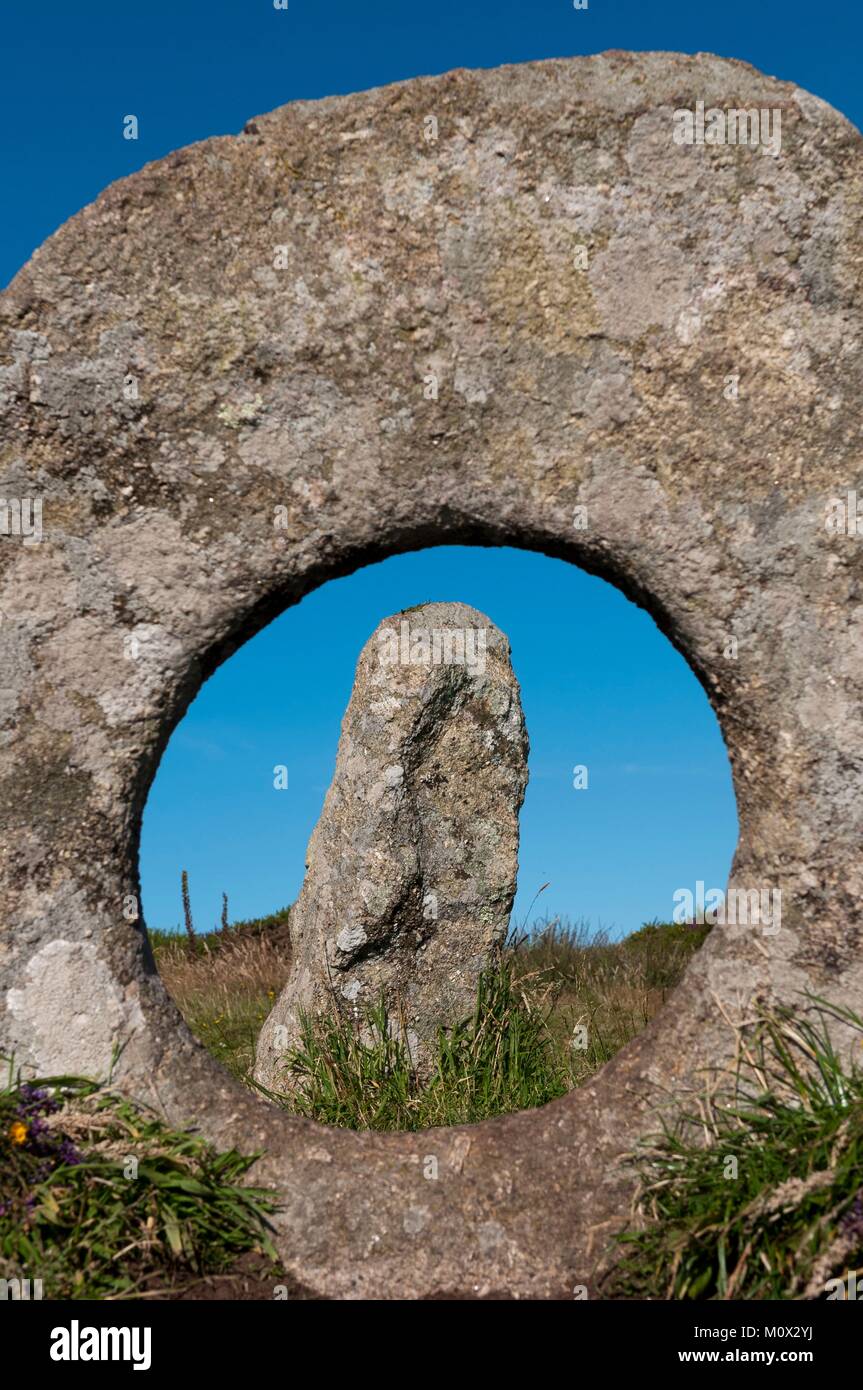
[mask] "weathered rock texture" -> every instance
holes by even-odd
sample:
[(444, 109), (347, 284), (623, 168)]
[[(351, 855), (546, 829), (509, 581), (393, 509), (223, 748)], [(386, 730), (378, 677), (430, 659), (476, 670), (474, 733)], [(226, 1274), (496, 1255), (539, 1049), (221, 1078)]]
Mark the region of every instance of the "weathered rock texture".
[(282, 1067), (285, 1051), (299, 1041), (302, 1016), (348, 1009), (358, 1017), (383, 1000), (420, 1073), (426, 1072), (437, 1028), (451, 1026), (472, 1012), (479, 972), (491, 964), (508, 928), (517, 875), (518, 817), (527, 781), (527, 736), (507, 639), (482, 613), (461, 603), (429, 603), (383, 620), (363, 649), (342, 730), (333, 780), (308, 849), (306, 878), (291, 917), (292, 966), (290, 978), (259, 1036), (255, 1078), (272, 1090), (289, 1084)]
[[(710, 55), (614, 54), (418, 80), (364, 94), (284, 107), (250, 124), (244, 134), (187, 148), (118, 183), (51, 237), (0, 299), (0, 496), (44, 499), (42, 543), (0, 534), (0, 814), (1, 1044), (39, 1072), (105, 1070), (114, 1041), (123, 1044), (117, 1078), (216, 1138), (267, 1151), (255, 1173), (278, 1191), (281, 1255), (301, 1283), (334, 1296), (484, 1292), (548, 1296), (595, 1285), (631, 1196), (624, 1154), (656, 1125), (655, 1105), (730, 1056), (733, 1027), (761, 997), (801, 1006), (806, 988), (859, 1008), (863, 997), (863, 539), (824, 528), (825, 504), (862, 487), (863, 142), (841, 115), (793, 85)], [(322, 582), (390, 553), (442, 542), (520, 545), (568, 559), (607, 577), (648, 609), (698, 673), (717, 713), (731, 758), (741, 824), (732, 884), (782, 889), (782, 928), (772, 937), (741, 927), (714, 930), (657, 1022), (584, 1088), (537, 1112), (422, 1136), (323, 1131), (241, 1091), (191, 1039), (155, 972), (134, 907), (141, 807), (167, 737), (205, 677), (253, 631)], [(673, 143), (673, 110), (697, 104), (781, 110), (782, 151)]]

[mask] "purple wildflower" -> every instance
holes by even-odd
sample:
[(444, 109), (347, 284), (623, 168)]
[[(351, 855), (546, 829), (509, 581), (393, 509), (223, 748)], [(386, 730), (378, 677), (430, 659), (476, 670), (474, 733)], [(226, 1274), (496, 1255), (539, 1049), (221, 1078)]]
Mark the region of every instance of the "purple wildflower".
[(82, 1162), (82, 1157), (73, 1142), (64, 1136), (57, 1151), (57, 1157), (58, 1163), (73, 1166)]

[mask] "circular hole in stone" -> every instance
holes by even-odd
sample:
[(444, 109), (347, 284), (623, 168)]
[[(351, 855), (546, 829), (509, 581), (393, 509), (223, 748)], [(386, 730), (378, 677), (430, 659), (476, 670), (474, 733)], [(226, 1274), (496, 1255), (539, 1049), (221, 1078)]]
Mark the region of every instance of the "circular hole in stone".
[(161, 976), (192, 1031), (230, 1072), (324, 1123), (395, 1129), (470, 1122), (543, 1103), (588, 1079), (659, 1011), (709, 928), (698, 921), (704, 892), (725, 884), (737, 833), (731, 773), (718, 724), (697, 678), (650, 617), (610, 584), (560, 560), (509, 548), (444, 547), (393, 557), (322, 586), (251, 639), (206, 682), (171, 738), (152, 786), (143, 819), (140, 862), (144, 911)]

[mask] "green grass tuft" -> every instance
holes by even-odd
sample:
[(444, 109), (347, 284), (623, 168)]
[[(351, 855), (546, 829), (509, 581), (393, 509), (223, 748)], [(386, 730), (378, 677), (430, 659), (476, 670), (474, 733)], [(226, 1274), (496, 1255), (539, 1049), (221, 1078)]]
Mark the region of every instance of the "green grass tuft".
[(383, 1003), (358, 1017), (341, 1008), (326, 1016), (303, 1019), (301, 1043), (284, 1058), (285, 1094), (272, 1096), (288, 1109), (323, 1123), (357, 1129), (416, 1130), (452, 1124), (467, 1123), (540, 1105), (565, 1093), (572, 1084), (572, 1069), (566, 1052), (548, 1028), (548, 1009), (516, 979), (512, 962), (505, 962), (497, 969), (485, 971), (479, 979), (475, 1013), (450, 1031), (439, 1030), (430, 1078), (420, 1081), (394, 1021)]
[(799, 1299), (823, 1297), (828, 1279), (863, 1276), (863, 1074), (855, 1061), (842, 1063), (826, 1032), (829, 1019), (851, 1028), (863, 1042), (863, 1019), (819, 1000), (809, 1000), (811, 1016), (785, 1008), (762, 1014), (749, 1036), (741, 1037), (741, 1060), (732, 1085), (723, 1095), (705, 1090), (694, 1111), (676, 1114), (655, 1141), (634, 1157), (640, 1180), (637, 1223), (621, 1237), (624, 1253), (608, 1289), (616, 1297), (662, 1299)]

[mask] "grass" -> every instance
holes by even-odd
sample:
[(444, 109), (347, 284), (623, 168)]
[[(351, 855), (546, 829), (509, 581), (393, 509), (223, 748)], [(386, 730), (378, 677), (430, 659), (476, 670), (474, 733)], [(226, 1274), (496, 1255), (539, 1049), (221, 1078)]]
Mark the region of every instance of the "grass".
[(283, 909), (269, 917), (234, 923), (229, 929), (196, 936), (193, 941), (178, 932), (150, 932), (150, 938), (162, 977), (189, 1027), (214, 1056), (237, 1078), (245, 1081), (252, 1068), (257, 1037), (290, 971), (287, 939), (288, 909)]
[(10, 1067), (8, 1082), (0, 1091), (0, 1279), (42, 1279), (44, 1296), (53, 1299), (119, 1299), (178, 1292), (203, 1277), (236, 1269), (238, 1262), (252, 1254), (275, 1273), (275, 1251), (269, 1239), (267, 1217), (273, 1205), (265, 1192), (246, 1185), (246, 1176), (257, 1157), (232, 1150), (220, 1153), (198, 1136), (169, 1128), (158, 1116), (96, 1082), (72, 1077), (50, 1077), (24, 1084)]
[[(734, 1079), (721, 1094), (706, 1088), (693, 1110), (679, 1111), (652, 1143), (633, 1157), (640, 1177), (633, 1224), (621, 1238), (623, 1257), (610, 1280), (609, 1293), (622, 1298), (699, 1300), (847, 1298), (850, 1272), (863, 1282), (863, 1075), (856, 1061), (842, 1062), (831, 1044), (827, 1024), (838, 1021), (854, 1030), (858, 1050), (863, 1038), (863, 1019), (814, 998), (803, 1009), (763, 1012), (741, 1046)], [(826, 1293), (829, 1280), (842, 1281)]]
[(682, 976), (689, 959), (705, 938), (709, 928), (651, 922), (620, 942), (611, 942), (603, 931), (593, 931), (583, 922), (574, 924), (556, 919), (536, 924), (531, 933), (512, 936), (508, 949), (517, 975), (528, 986), (545, 988), (550, 1004), (547, 1027), (559, 1046), (568, 1049), (572, 1085), (581, 1085), (651, 1022)]
[(260, 918), (238, 920), (204, 935), (196, 933), (192, 939), (187, 935), (183, 935), (179, 927), (172, 930), (153, 928), (148, 929), (148, 936), (154, 952), (158, 957), (167, 952), (179, 954), (199, 954), (208, 960), (225, 948), (229, 948), (242, 939), (257, 939), (265, 937), (274, 943), (285, 943), (288, 939), (288, 927), (291, 907), (287, 906)]
[(342, 1009), (318, 1019), (304, 1018), (300, 1045), (285, 1057), (286, 1094), (270, 1095), (290, 1110), (323, 1123), (357, 1129), (420, 1130), (437, 1126), (471, 1122), (540, 1105), (565, 1093), (573, 1083), (568, 1057), (549, 1032), (546, 1012), (518, 981), (511, 961), (480, 976), (474, 1014), (449, 1032), (439, 1031), (430, 1078), (419, 1080), (393, 1019), (382, 1002), (358, 1018)]
[[(641, 1030), (659, 1009), (708, 929), (652, 923), (620, 943), (611, 942), (602, 932), (558, 920), (538, 923), (532, 932), (512, 935), (498, 969), (482, 976), (474, 1015), (438, 1039), (433, 1077), (422, 1085), (413, 1074), (409, 1058), (393, 1037), (392, 1021), (381, 1006), (358, 1019), (335, 1003), (330, 1017), (306, 1022), (301, 1047), (292, 1055), (284, 1105), (321, 1122), (355, 1128), (411, 1129), (478, 1120), (544, 1103), (583, 1082)], [(180, 933), (150, 933), (162, 977), (193, 1032), (236, 1077), (249, 1083), (257, 1035), (289, 973), (288, 911), (190, 940)]]

